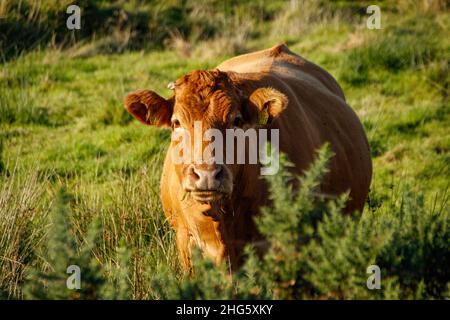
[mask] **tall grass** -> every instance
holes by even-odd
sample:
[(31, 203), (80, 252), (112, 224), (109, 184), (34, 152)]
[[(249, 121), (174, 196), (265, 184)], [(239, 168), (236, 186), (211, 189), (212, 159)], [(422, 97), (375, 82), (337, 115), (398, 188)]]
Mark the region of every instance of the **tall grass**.
[(0, 190), (0, 290), (6, 297), (15, 298), (21, 297), (22, 293), (21, 288), (27, 267), (37, 264), (41, 264), (40, 257), (37, 255), (36, 248), (40, 245), (47, 228), (46, 219), (50, 205), (48, 190), (50, 184), (48, 180), (48, 176), (37, 174), (35, 170), (28, 168), (25, 174), (19, 174), (19, 172), (15, 167), (12, 171), (7, 179), (3, 177), (0, 178), (1, 185)]
[(173, 239), (174, 234), (163, 215), (159, 199), (159, 183), (160, 167), (151, 166), (133, 174), (124, 172), (117, 174), (111, 183), (99, 186), (83, 179), (69, 181), (62, 179), (55, 185), (51, 183), (51, 175), (39, 174), (37, 168), (23, 171), (17, 169), (1, 179), (2, 188), (0, 192), (0, 268), (1, 272), (0, 283), (0, 290), (11, 298), (22, 298), (22, 285), (25, 275), (30, 268), (38, 270), (48, 270), (49, 262), (42, 255), (44, 243), (43, 239), (50, 224), (48, 214), (58, 186), (62, 185), (71, 190), (69, 203), (71, 210), (67, 218), (70, 225), (70, 235), (80, 248), (88, 237), (89, 228), (94, 221), (98, 220), (100, 224), (100, 236), (94, 252), (95, 259), (107, 270), (113, 270), (118, 262), (116, 250), (125, 244), (130, 254), (128, 262), (131, 271), (129, 275), (132, 291), (129, 296), (138, 299), (149, 298), (150, 292), (148, 276), (149, 271), (162, 268), (178, 273), (180, 271)]
[(163, 214), (159, 198), (159, 183), (160, 169), (156, 166), (150, 166), (130, 175), (125, 173), (117, 175), (113, 182), (100, 187), (93, 185), (89, 188), (89, 183), (81, 181), (74, 186), (74, 201), (72, 205), (73, 216), (71, 220), (75, 233), (79, 239), (83, 239), (92, 219), (96, 218), (101, 221), (102, 229), (102, 235), (96, 255), (102, 264), (110, 267), (115, 264), (115, 251), (123, 242), (129, 250), (130, 256), (129, 264), (131, 269), (132, 297), (138, 299), (149, 298), (149, 285), (147, 271), (163, 268), (171, 270), (176, 273), (180, 271), (174, 243), (174, 233)]
[[(305, 0), (276, 1), (262, 0), (254, 1), (244, 0), (220, 1), (212, 0), (202, 1), (188, 0), (150, 1), (138, 0), (130, 2), (119, 0), (102, 1), (86, 0), (76, 2), (82, 9), (82, 26), (80, 30), (72, 31), (66, 29), (66, 9), (72, 1), (39, 1), (22, 0), (18, 1), (4, 0), (0, 7), (0, 14), (3, 18), (0, 28), (0, 46), (3, 60), (8, 60), (25, 51), (47, 47), (66, 47), (85, 45), (90, 49), (82, 50), (83, 54), (112, 53), (132, 49), (178, 48), (182, 52), (187, 50), (186, 44), (201, 44), (210, 41), (215, 54), (220, 53), (219, 48), (230, 54), (240, 53), (248, 48), (248, 42), (269, 35), (289, 41), (303, 36), (315, 28), (324, 24), (337, 26), (344, 20), (358, 23), (365, 15), (365, 8), (371, 3), (364, 1), (338, 1), (334, 2)], [(413, 1), (406, 0), (380, 3), (384, 12), (431, 14), (446, 12), (446, 3), (440, 0), (424, 1), (418, 4)], [(213, 53), (206, 53), (207, 58)], [(204, 49), (212, 49), (206, 45)]]
[(3, 87), (0, 91), (0, 123), (5, 123), (9, 124), (13, 123), (22, 124), (32, 124), (49, 125), (50, 123), (49, 116), (47, 108), (36, 105), (36, 98), (28, 91), (20, 88), (17, 90), (9, 90)]

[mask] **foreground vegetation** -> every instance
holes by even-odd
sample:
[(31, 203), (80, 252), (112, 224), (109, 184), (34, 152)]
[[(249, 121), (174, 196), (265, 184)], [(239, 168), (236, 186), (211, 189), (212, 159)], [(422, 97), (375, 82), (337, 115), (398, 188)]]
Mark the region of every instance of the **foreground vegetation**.
[[(450, 16), (445, 10), (432, 10), (402, 2), (395, 6), (388, 2), (382, 2), (382, 30), (365, 29), (365, 4), (305, 2), (298, 7), (282, 2), (250, 4), (244, 1), (223, 9), (214, 0), (200, 7), (188, 0), (179, 8), (177, 1), (162, 4), (151, 2), (135, 7), (117, 2), (85, 2), (92, 12), (124, 8), (125, 13), (134, 12), (150, 26), (148, 12), (158, 12), (166, 27), (151, 31), (158, 36), (145, 47), (147, 29), (142, 30), (131, 15), (120, 28), (113, 23), (95, 38), (87, 26), (73, 41), (45, 12), (58, 12), (65, 4), (47, 2), (27, 17), (32, 28), (39, 26), (45, 34), (40, 41), (27, 32), (29, 45), (24, 48), (10, 40), (15, 20), (23, 19), (29, 2), (25, 1), (20, 9), (13, 3), (5, 10), (9, 22), (0, 26), (7, 36), (1, 47), (3, 60), (0, 79), (0, 295), (9, 298), (221, 298), (448, 298), (449, 232), (450, 121), (448, 57), (450, 51), (447, 33)], [(283, 188), (286, 177), (279, 175), (272, 182), (277, 206), (266, 210), (259, 227), (273, 240), (273, 250), (260, 262), (253, 256), (242, 271), (229, 279), (225, 271), (199, 259), (195, 278), (185, 278), (180, 271), (174, 244), (174, 235), (164, 218), (159, 200), (159, 176), (170, 132), (137, 124), (121, 107), (125, 93), (138, 88), (149, 88), (168, 96), (167, 84), (190, 70), (212, 68), (224, 59), (238, 53), (264, 48), (286, 41), (291, 50), (322, 66), (333, 74), (342, 85), (348, 101), (363, 121), (374, 157), (374, 179), (365, 212), (352, 218), (339, 215), (339, 203), (311, 208), (310, 193), (325, 167), (326, 151), (311, 174), (303, 178), (307, 182), (298, 197)], [(68, 256), (82, 264), (82, 276), (91, 289), (79, 292), (62, 290)], [(382, 271), (382, 290), (368, 290), (365, 285), (367, 265), (378, 264)], [(171, 25), (168, 17), (178, 11), (177, 25)], [(67, 252), (66, 257), (56, 257), (55, 252)], [(48, 25), (58, 32), (53, 36)]]

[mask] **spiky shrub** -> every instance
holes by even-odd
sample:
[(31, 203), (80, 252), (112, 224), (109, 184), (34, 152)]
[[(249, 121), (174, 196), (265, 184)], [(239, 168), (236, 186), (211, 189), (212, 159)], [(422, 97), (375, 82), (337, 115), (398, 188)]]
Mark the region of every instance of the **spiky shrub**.
[[(127, 281), (127, 253), (125, 249), (119, 247), (117, 265), (111, 268), (102, 267), (94, 253), (101, 235), (101, 223), (96, 219), (90, 225), (82, 245), (78, 246), (74, 235), (71, 230), (69, 201), (71, 196), (62, 188), (58, 193), (50, 217), (51, 225), (47, 235), (45, 243), (41, 248), (41, 254), (46, 260), (47, 267), (43, 270), (33, 270), (29, 273), (25, 288), (25, 297), (31, 299), (125, 299), (129, 297), (130, 292)], [(81, 287), (77, 289), (68, 289), (67, 280), (69, 278), (68, 269), (73, 264), (80, 268)], [(107, 279), (106, 274), (108, 270), (111, 282)]]
[(329, 157), (329, 150), (325, 146), (318, 154), (318, 158), (314, 166), (299, 180), (301, 187), (299, 191), (295, 192), (294, 187), (296, 178), (287, 171), (285, 166), (290, 166), (286, 160), (282, 160), (282, 170), (276, 175), (272, 176), (268, 179), (272, 196), (273, 206), (264, 208), (261, 215), (257, 220), (257, 224), (261, 232), (271, 243), (271, 247), (263, 259), (259, 259), (252, 247), (246, 248), (247, 260), (241, 270), (234, 274), (230, 274), (224, 265), (217, 267), (205, 259), (201, 259), (197, 252), (194, 256), (194, 275), (185, 277), (178, 281), (166, 273), (155, 276), (153, 282), (158, 298), (164, 298), (175, 299), (179, 298), (190, 299), (206, 298), (213, 299), (236, 298), (246, 299), (265, 298), (299, 298), (303, 291), (297, 289), (305, 283), (301, 273), (307, 266), (306, 261), (303, 257), (302, 248), (315, 233), (315, 225), (323, 213), (323, 201), (318, 194), (317, 189), (322, 176), (326, 171), (326, 164)]
[[(286, 161), (283, 161), (281, 173), (268, 178), (274, 206), (264, 209), (256, 224), (272, 245), (263, 258), (259, 259), (250, 246), (246, 250), (248, 258), (241, 270), (234, 274), (229, 274), (225, 266), (217, 267), (197, 254), (194, 257), (194, 275), (176, 279), (173, 275), (163, 272), (153, 277), (153, 284), (156, 298), (187, 299), (219, 299), (227, 298), (250, 299), (312, 299), (325, 298), (338, 299), (439, 298), (448, 297), (448, 286), (450, 275), (448, 268), (450, 255), (448, 249), (450, 239), (449, 224), (449, 211), (445, 201), (439, 210), (432, 210), (426, 206), (424, 198), (405, 189), (400, 205), (393, 205), (388, 210), (349, 215), (342, 213), (347, 198), (345, 194), (336, 200), (326, 201), (321, 197), (318, 188), (320, 180), (326, 172), (326, 164), (331, 155), (328, 148), (324, 147), (318, 153), (317, 160), (302, 177), (294, 177), (286, 169)], [(381, 290), (371, 290), (367, 289), (367, 267), (375, 264), (381, 268)], [(296, 193), (292, 185), (301, 185)]]

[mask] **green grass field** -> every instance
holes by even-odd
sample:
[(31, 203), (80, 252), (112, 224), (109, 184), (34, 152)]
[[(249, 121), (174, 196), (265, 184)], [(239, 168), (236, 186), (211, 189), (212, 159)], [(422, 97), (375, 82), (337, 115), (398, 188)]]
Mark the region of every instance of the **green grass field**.
[[(174, 39), (171, 45), (159, 48), (103, 52), (94, 40), (82, 40), (78, 45), (66, 47), (44, 46), (22, 51), (0, 65), (0, 291), (7, 298), (22, 298), (24, 282), (30, 269), (51, 270), (45, 255), (45, 237), (49, 229), (48, 216), (58, 190), (63, 185), (71, 196), (70, 203), (72, 232), (78, 244), (83, 243), (90, 223), (95, 217), (101, 220), (101, 240), (95, 251), (95, 258), (103, 267), (117, 264), (117, 248), (124, 242), (130, 253), (130, 270), (127, 277), (132, 292), (130, 298), (154, 298), (148, 275), (160, 269), (172, 270), (177, 276), (181, 274), (174, 244), (174, 234), (164, 217), (159, 199), (159, 179), (170, 136), (169, 131), (143, 126), (132, 119), (124, 110), (122, 102), (127, 92), (140, 88), (152, 89), (166, 97), (170, 95), (167, 83), (194, 69), (209, 69), (237, 53), (263, 49), (285, 41), (291, 50), (320, 65), (336, 77), (343, 88), (349, 104), (357, 113), (364, 125), (371, 147), (374, 165), (374, 175), (368, 202), (363, 215), (387, 214), (402, 201), (401, 190), (406, 186), (413, 192), (424, 193), (426, 206), (449, 213), (450, 153), (450, 110), (449, 97), (450, 15), (445, 10), (429, 13), (407, 9), (389, 9), (389, 4), (383, 3), (382, 30), (370, 30), (365, 27), (365, 14), (351, 19), (346, 15), (326, 17), (318, 21), (311, 20), (308, 26), (298, 26), (299, 32), (285, 29), (296, 20), (291, 16), (279, 14), (258, 28), (255, 36), (248, 32), (244, 40), (232, 36), (240, 45), (230, 50), (230, 40), (224, 36), (208, 39), (192, 40)], [(176, 44), (180, 42), (190, 49), (188, 55)]]

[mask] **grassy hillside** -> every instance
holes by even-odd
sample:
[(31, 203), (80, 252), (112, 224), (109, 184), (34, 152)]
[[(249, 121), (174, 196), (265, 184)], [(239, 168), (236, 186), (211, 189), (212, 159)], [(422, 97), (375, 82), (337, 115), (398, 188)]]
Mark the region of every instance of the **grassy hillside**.
[[(340, 1), (325, 3), (308, 1), (296, 7), (287, 2), (257, 2), (257, 6), (243, 0), (222, 9), (220, 2), (210, 1), (200, 8), (192, 2), (169, 1), (166, 5), (150, 1), (141, 6), (136, 2), (126, 5), (119, 1), (84, 2), (91, 9), (85, 13), (97, 18), (102, 27), (95, 37), (88, 25), (72, 39), (59, 19), (49, 20), (65, 6), (59, 2), (42, 2), (35, 15), (26, 0), (21, 7), (6, 0), (2, 13), (8, 18), (1, 22), (3, 60), (0, 72), (0, 290), (8, 298), (23, 298), (24, 280), (31, 270), (52, 270), (46, 252), (45, 236), (50, 226), (48, 217), (58, 190), (63, 185), (71, 196), (69, 201), (71, 232), (79, 249), (85, 241), (89, 224), (97, 218), (101, 224), (101, 238), (94, 252), (95, 261), (105, 268), (118, 265), (117, 250), (124, 242), (130, 253), (130, 268), (127, 276), (132, 298), (155, 298), (150, 281), (155, 270), (168, 270), (180, 276), (173, 234), (164, 217), (159, 200), (159, 177), (170, 133), (160, 129), (145, 127), (132, 120), (121, 105), (126, 92), (139, 88), (150, 88), (167, 97), (170, 93), (165, 84), (194, 69), (207, 69), (236, 54), (266, 48), (285, 41), (291, 50), (322, 66), (338, 79), (344, 90), (349, 104), (357, 113), (365, 127), (374, 159), (374, 177), (364, 216), (388, 215), (402, 204), (402, 193), (405, 187), (413, 193), (424, 193), (425, 212), (444, 212), (447, 223), (444, 232), (448, 240), (449, 188), (450, 167), (449, 40), (450, 15), (442, 7), (428, 8), (405, 1), (394, 5), (390, 2), (382, 2), (382, 30), (366, 29), (365, 3), (355, 4)], [(121, 27), (107, 19), (115, 14), (114, 8), (122, 8), (128, 17)], [(42, 28), (41, 39), (24, 28)], [(16, 42), (13, 31), (28, 39)], [(18, 26), (22, 19), (28, 19), (26, 24)]]

